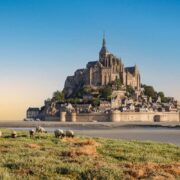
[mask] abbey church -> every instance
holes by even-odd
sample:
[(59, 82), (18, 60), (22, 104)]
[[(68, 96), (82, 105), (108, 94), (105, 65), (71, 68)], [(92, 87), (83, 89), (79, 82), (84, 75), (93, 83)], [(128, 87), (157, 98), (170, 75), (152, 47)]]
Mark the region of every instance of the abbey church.
[(68, 76), (65, 82), (64, 90), (66, 98), (71, 96), (84, 86), (89, 86), (93, 88), (101, 88), (111, 83), (117, 79), (120, 79), (123, 87), (125, 88), (129, 85), (133, 87), (136, 90), (140, 90), (141, 84), (140, 74), (138, 69), (136, 65), (131, 67), (124, 67), (124, 64), (123, 64), (121, 59), (117, 58), (116, 56), (109, 52), (106, 46), (106, 41), (104, 36), (103, 38), (102, 47), (99, 53), (99, 59), (96, 61), (88, 62), (86, 68), (76, 70), (73, 76)]

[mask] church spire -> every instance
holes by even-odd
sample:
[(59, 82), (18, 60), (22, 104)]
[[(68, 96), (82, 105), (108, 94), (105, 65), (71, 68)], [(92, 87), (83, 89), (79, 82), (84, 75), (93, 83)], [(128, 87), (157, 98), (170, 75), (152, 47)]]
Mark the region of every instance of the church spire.
[(106, 44), (105, 33), (103, 33), (103, 36), (102, 47), (99, 53), (99, 58), (100, 60), (105, 59), (108, 53), (108, 49), (107, 51)]
[(105, 35), (105, 31), (103, 34), (103, 40), (102, 47), (106, 47), (106, 42)]

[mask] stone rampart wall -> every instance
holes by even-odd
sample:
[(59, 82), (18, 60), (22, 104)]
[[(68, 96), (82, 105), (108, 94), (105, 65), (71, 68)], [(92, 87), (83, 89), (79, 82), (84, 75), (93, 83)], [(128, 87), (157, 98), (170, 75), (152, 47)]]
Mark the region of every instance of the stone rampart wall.
[(115, 111), (110, 114), (100, 113), (87, 113), (77, 114), (75, 113), (71, 115), (64, 113), (61, 114), (61, 117), (46, 117), (45, 120), (48, 121), (53, 121), (72, 122), (91, 122), (95, 121), (102, 122), (123, 122), (127, 121), (128, 122), (135, 121), (154, 122), (154, 121), (159, 122), (172, 122), (170, 121), (180, 122), (180, 113), (178, 112), (125, 112)]
[[(110, 116), (109, 114), (101, 113), (84, 113), (80, 114), (77, 114), (77, 120), (75, 121), (80, 122), (94, 122), (92, 121), (105, 122), (110, 121)], [(70, 117), (67, 117), (68, 120), (70, 120)]]
[(144, 121), (155, 122), (153, 121), (162, 122), (166, 122), (173, 121), (180, 122), (180, 113), (176, 112), (123, 112), (115, 111), (113, 112), (112, 113), (110, 119), (112, 122), (129, 121)]

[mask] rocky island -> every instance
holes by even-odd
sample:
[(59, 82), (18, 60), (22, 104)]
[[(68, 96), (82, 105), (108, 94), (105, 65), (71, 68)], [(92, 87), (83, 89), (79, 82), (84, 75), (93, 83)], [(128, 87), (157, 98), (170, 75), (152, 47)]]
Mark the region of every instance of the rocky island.
[(107, 49), (105, 35), (102, 42), (102, 46), (99, 53), (99, 57), (97, 61), (92, 61), (87, 63), (86, 68), (76, 70), (73, 76), (68, 76), (65, 81), (64, 89), (61, 91), (57, 91), (53, 93), (53, 97), (51, 99), (45, 100), (44, 106), (40, 108), (28, 107), (27, 114), (27, 119), (38, 119), (50, 121), (56, 120), (57, 121), (100, 121), (180, 121), (180, 103), (172, 97), (166, 97), (163, 92), (156, 92), (152, 86), (145, 85), (141, 83), (141, 76), (139, 71), (137, 65), (130, 67), (125, 67), (121, 58), (117, 58), (114, 54), (110, 53)]

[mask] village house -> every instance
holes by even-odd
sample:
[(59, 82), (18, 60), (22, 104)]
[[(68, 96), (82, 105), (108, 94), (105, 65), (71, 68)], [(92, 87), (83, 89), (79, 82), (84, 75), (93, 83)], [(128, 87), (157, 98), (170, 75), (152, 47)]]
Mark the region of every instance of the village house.
[(29, 107), (27, 110), (26, 115), (27, 119), (34, 119), (34, 120), (38, 118), (40, 111), (40, 109), (39, 108), (35, 108)]
[(100, 110), (102, 112), (104, 112), (111, 109), (111, 103), (108, 101), (100, 101), (99, 111)]
[(87, 113), (91, 112), (92, 106), (91, 104), (78, 104), (74, 105), (74, 107), (77, 113)]

